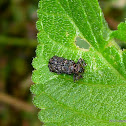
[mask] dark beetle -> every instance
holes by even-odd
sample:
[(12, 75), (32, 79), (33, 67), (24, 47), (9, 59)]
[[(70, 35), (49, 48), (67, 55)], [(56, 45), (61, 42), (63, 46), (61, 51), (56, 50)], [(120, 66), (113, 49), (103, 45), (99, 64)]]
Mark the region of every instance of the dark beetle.
[(73, 74), (73, 77), (74, 81), (79, 80), (81, 78), (83, 78), (81, 74), (84, 73), (84, 68), (86, 65), (85, 61), (84, 60), (80, 58), (76, 64), (73, 60), (68, 60), (62, 57), (54, 56), (49, 60), (49, 62), (48, 66), (50, 71), (53, 72), (58, 73), (56, 74), (66, 73), (64, 74), (69, 74), (69, 75)]

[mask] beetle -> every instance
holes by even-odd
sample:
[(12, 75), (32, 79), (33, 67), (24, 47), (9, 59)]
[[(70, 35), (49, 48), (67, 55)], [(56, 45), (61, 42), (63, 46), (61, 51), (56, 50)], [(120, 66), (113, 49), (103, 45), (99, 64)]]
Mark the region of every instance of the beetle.
[(49, 59), (49, 61), (48, 65), (49, 69), (51, 72), (56, 72), (54, 73), (60, 74), (64, 73), (69, 75), (73, 74), (73, 78), (74, 82), (80, 79), (81, 78), (83, 78), (82, 74), (83, 74), (85, 69), (83, 68), (87, 65), (84, 60), (80, 58), (76, 64), (74, 61), (75, 60), (69, 60), (62, 57), (54, 56), (53, 57)]

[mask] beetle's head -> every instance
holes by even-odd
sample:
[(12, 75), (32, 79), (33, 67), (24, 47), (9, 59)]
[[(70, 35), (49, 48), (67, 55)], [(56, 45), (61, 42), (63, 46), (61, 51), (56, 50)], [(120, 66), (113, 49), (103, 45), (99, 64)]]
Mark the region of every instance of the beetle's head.
[(80, 58), (77, 63), (78, 64), (82, 65), (81, 66), (81, 67), (85, 67), (87, 65), (84, 60)]

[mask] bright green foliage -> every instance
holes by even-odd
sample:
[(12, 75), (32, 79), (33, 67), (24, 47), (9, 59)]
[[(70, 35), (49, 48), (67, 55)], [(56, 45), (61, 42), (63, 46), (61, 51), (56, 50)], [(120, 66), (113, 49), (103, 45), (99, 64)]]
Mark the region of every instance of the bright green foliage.
[[(39, 5), (37, 26), (38, 32), (38, 44), (36, 52), (36, 57), (33, 61), (33, 66), (35, 69), (33, 72), (32, 79), (35, 84), (31, 86), (31, 90), (33, 94), (35, 94), (33, 102), (34, 102), (35, 106), (41, 109), (39, 113), (39, 119), (47, 126), (109, 126), (121, 126), (126, 125), (124, 122), (119, 122), (119, 120), (126, 121), (126, 51), (121, 51), (117, 44), (112, 40), (110, 40), (110, 31), (105, 21), (97, 0), (40, 0)], [(48, 64), (49, 59), (55, 55), (76, 61), (80, 58), (83, 58), (87, 64), (83, 78), (74, 83), (72, 75), (66, 75), (64, 74), (58, 75), (49, 71)], [(75, 44), (75, 40), (77, 36), (78, 36), (86, 40), (90, 45), (89, 51), (82, 49), (78, 48)], [(116, 122), (108, 121), (112, 120)]]
[(126, 50), (124, 50), (123, 53), (123, 61), (126, 69)]
[(111, 36), (122, 41), (125, 41), (126, 43), (126, 20), (125, 23), (120, 23), (118, 26), (118, 30), (112, 32)]

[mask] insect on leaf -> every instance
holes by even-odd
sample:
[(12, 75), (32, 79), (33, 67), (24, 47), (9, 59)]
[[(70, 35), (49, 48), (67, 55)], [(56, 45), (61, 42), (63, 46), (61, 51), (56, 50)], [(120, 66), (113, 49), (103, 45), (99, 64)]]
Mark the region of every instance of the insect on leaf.
[[(40, 111), (38, 117), (47, 126), (87, 126), (105, 126), (109, 125), (115, 126), (119, 126), (125, 125), (123, 122), (126, 118), (126, 53), (120, 49), (113, 39), (110, 39), (110, 34), (111, 32), (107, 25), (102, 12), (100, 8), (97, 0), (40, 0), (39, 3), (37, 27), (38, 31), (38, 44), (36, 52), (36, 58), (34, 58), (33, 63), (34, 70), (32, 75), (32, 79), (34, 83), (31, 87), (31, 92), (35, 95), (33, 101), (34, 105), (41, 110)], [(87, 65), (85, 68), (85, 72), (81, 75), (84, 77), (75, 82), (73, 80), (73, 76), (65, 74), (58, 74), (50, 71), (48, 67), (49, 59), (55, 55), (70, 60), (74, 60), (76, 63), (80, 58), (84, 59)], [(88, 50), (77, 47), (75, 41), (77, 37), (84, 39), (90, 46)]]

